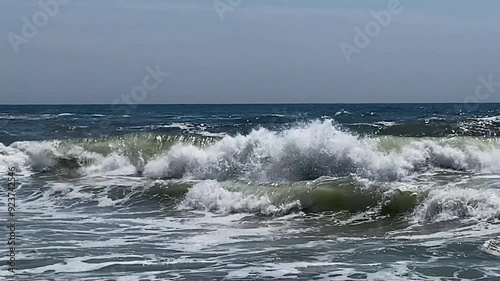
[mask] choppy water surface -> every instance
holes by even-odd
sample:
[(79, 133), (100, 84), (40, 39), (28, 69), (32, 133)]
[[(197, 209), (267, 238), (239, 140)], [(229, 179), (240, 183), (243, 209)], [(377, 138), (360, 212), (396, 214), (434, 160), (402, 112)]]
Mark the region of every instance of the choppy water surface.
[[(481, 105), (473, 109), (451, 104), (385, 105), (197, 105), (116, 107), (104, 106), (0, 106), (0, 170), (17, 167), (17, 263), (16, 280), (361, 280), (500, 280), (500, 257), (483, 246), (500, 235), (500, 140), (497, 135), (500, 124), (500, 105)], [(1, 278), (13, 277), (2, 263)], [(6, 198), (7, 171), (1, 195)], [(6, 210), (6, 200), (1, 200), (0, 209)]]

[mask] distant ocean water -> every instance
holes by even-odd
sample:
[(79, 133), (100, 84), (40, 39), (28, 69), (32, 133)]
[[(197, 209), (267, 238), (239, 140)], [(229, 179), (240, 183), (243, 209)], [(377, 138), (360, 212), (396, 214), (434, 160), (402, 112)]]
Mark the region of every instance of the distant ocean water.
[[(265, 105), (150, 105), (128, 106), (92, 105), (50, 106), (0, 106), (0, 170), (4, 171), (0, 207), (2, 214), (7, 210), (7, 168), (16, 166), (18, 187), (16, 196), (17, 280), (392, 280), (500, 280), (499, 257), (487, 247), (500, 233), (500, 104), (479, 104), (475, 106), (455, 104), (269, 104)], [(4, 262), (0, 267), (0, 279), (12, 276)], [(0, 251), (8, 252), (5, 244)]]

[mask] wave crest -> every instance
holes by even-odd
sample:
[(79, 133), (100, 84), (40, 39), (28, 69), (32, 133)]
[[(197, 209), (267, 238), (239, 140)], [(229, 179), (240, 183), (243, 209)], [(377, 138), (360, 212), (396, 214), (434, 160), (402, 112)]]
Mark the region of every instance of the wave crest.
[(239, 178), (261, 181), (290, 181), (311, 180), (323, 176), (346, 176), (353, 174), (374, 180), (391, 181), (400, 180), (410, 175), (438, 168), (462, 171), (483, 171), (496, 172), (500, 171), (500, 164), (494, 162), (500, 155), (499, 146), (487, 147), (472, 138), (469, 143), (457, 142), (453, 139), (417, 139), (390, 137), (374, 138), (357, 136), (341, 130), (330, 120), (313, 122), (294, 128), (278, 132), (261, 129), (255, 130), (247, 135), (227, 136), (207, 147), (199, 147), (187, 144), (176, 144), (166, 153), (150, 161), (145, 167), (145, 174), (154, 178), (180, 178), (225, 180)]
[(500, 196), (497, 191), (490, 189), (482, 189), (450, 187), (441, 189), (431, 190), (428, 195), (427, 199), (415, 210), (415, 218), (420, 222), (435, 222), (450, 221), (460, 219), (489, 220), (500, 218)]
[(289, 213), (290, 211), (300, 209), (300, 202), (296, 200), (292, 202), (285, 203), (273, 204), (272, 200), (266, 195), (246, 194), (242, 192), (228, 190), (223, 188), (220, 183), (216, 181), (209, 180), (195, 184), (187, 193), (184, 199), (178, 207), (180, 209), (191, 209), (225, 213), (256, 213), (266, 215), (277, 215)]
[(138, 134), (96, 139), (32, 142), (15, 142), (9, 146), (0, 146), (0, 165), (5, 166), (12, 165), (19, 166), (26, 171), (34, 172), (63, 169), (75, 170), (88, 175), (101, 174), (104, 170), (108, 172), (127, 173), (142, 173), (151, 178), (172, 178), (202, 180), (238, 180), (292, 182), (316, 179), (323, 176), (340, 177), (355, 175), (362, 178), (381, 181), (396, 181), (430, 171), (447, 170), (469, 173), (500, 173), (500, 140), (468, 137), (442, 138), (362, 137), (341, 129), (331, 120), (309, 122), (283, 131), (271, 131), (263, 128), (254, 130), (247, 135), (226, 136), (221, 138), (185, 135), (171, 136), (148, 134)]

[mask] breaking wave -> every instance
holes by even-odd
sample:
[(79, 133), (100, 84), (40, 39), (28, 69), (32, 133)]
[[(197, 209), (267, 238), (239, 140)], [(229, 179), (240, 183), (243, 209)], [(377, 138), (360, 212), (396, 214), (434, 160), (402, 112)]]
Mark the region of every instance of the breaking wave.
[(361, 180), (351, 177), (343, 178), (322, 178), (317, 180), (292, 183), (258, 183), (239, 181), (231, 181), (219, 182), (214, 180), (192, 181), (174, 180), (156, 181), (148, 183), (128, 178), (114, 178), (110, 180), (85, 181), (71, 184), (57, 183), (49, 184), (39, 197), (43, 200), (54, 200), (59, 204), (66, 201), (73, 206), (80, 204), (87, 207), (90, 203), (97, 207), (107, 207), (117, 204), (124, 205), (145, 204), (144, 202), (158, 202), (169, 209), (175, 209), (179, 211), (192, 210), (224, 214), (233, 213), (244, 213), (268, 216), (279, 216), (297, 212), (310, 213), (332, 213), (340, 220), (348, 220), (362, 214), (363, 220), (380, 219), (386, 217), (404, 217), (412, 224), (438, 223), (455, 221), (462, 222), (500, 222), (500, 190), (494, 188), (468, 187), (469, 183), (462, 187), (452, 184), (442, 186), (395, 183), (380, 183)]
[(330, 120), (312, 122), (281, 131), (272, 131), (263, 128), (255, 130), (246, 135), (215, 137), (192, 135), (172, 135), (138, 134), (96, 139), (32, 142), (15, 142), (8, 146), (0, 145), (0, 167), (15, 165), (27, 173), (63, 169), (73, 169), (86, 175), (99, 174), (128, 174), (139, 173), (151, 178), (209, 180), (221, 181), (242, 179), (260, 182), (274, 181), (281, 182), (292, 182), (316, 179), (323, 176), (338, 177), (353, 175), (371, 180), (386, 181), (400, 181), (418, 174), (440, 170), (448, 170), (466, 173), (500, 173), (500, 163), (495, 160), (500, 158), (500, 141), (496, 138), (457, 137), (453, 138), (415, 138), (382, 136), (378, 137), (359, 136), (341, 129)]
[(160, 153), (167, 150), (173, 145), (181, 142), (196, 145), (201, 147), (213, 141), (214, 137), (206, 137), (186, 135), (174, 136), (165, 136), (150, 134), (135, 134), (131, 135), (104, 138), (76, 140), (26, 141), (19, 141), (6, 146), (0, 142), (0, 168), (5, 169), (12, 166), (16, 166), (21, 174), (29, 175), (39, 172), (63, 172), (74, 171), (84, 175), (123, 175), (135, 173), (142, 170), (145, 159), (149, 159)]
[(367, 185), (351, 177), (335, 179), (321, 179), (311, 182), (300, 182), (292, 184), (261, 184), (238, 182), (220, 182), (212, 180), (201, 181), (185, 191), (184, 199), (178, 207), (182, 209), (191, 209), (224, 213), (255, 213), (265, 215), (277, 215), (286, 214), (294, 211), (315, 212), (321, 212), (326, 211), (356, 213), (370, 210), (379, 215), (396, 215), (405, 213), (413, 209), (420, 201), (420, 195), (412, 191), (371, 184)]
[[(500, 189), (494, 185), (479, 186), (477, 176), (496, 176), (500, 169), (500, 140), (496, 138), (457, 137), (453, 138), (418, 138), (383, 136), (373, 137), (355, 135), (338, 127), (331, 120), (316, 121), (277, 131), (261, 128), (244, 135), (217, 137), (194, 135), (176, 135), (136, 134), (94, 139), (14, 142), (8, 146), (0, 144), (0, 170), (16, 165), (21, 176), (42, 173), (89, 180), (95, 192), (99, 177), (111, 176), (113, 185), (106, 182), (105, 186), (119, 186), (119, 191), (107, 190), (104, 194), (96, 193), (98, 207), (134, 201), (136, 197), (159, 198), (175, 204), (179, 210), (191, 209), (225, 213), (241, 212), (268, 215), (279, 215), (296, 211), (313, 212), (329, 211), (355, 213), (370, 212), (377, 215), (410, 215), (416, 223), (435, 223), (446, 221), (469, 219), (480, 220), (497, 220), (500, 215)], [(43, 198), (89, 197), (73, 186), (64, 192), (59, 187)], [(123, 188), (130, 186), (130, 177), (115, 177), (131, 175), (143, 182), (130, 187), (128, 199), (123, 199)], [(435, 182), (438, 178), (425, 181), (426, 175), (456, 175), (444, 184)], [(454, 181), (466, 178), (472, 174), (475, 182), (459, 185)], [(122, 194), (119, 201), (109, 194)]]
[(460, 188), (454, 187), (447, 187), (430, 191), (427, 199), (415, 210), (415, 219), (419, 222), (437, 222), (469, 219), (481, 221), (486, 221), (500, 219), (500, 194), (499, 190), (492, 189)]
[(465, 172), (489, 172), (494, 173), (500, 171), (500, 164), (496, 161), (500, 156), (500, 142), (496, 139), (485, 139), (465, 137), (458, 138), (428, 138), (424, 139), (395, 137), (362, 137), (340, 130), (331, 120), (313, 122), (294, 128), (278, 132), (261, 129), (255, 130), (247, 135), (227, 136), (210, 145), (203, 147), (182, 143), (175, 144), (171, 149), (149, 161), (145, 166), (145, 174), (150, 177), (161, 178), (213, 179), (221, 181), (230, 179), (241, 178), (259, 181), (291, 181), (310, 180), (325, 176), (345, 176), (353, 174), (373, 180), (392, 181), (401, 180), (409, 176), (438, 169), (446, 169)]

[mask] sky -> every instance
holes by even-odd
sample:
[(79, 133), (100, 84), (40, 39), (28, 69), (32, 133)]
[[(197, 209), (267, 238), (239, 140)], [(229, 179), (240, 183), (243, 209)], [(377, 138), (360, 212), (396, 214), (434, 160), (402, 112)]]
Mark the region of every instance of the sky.
[[(186, 103), (315, 103), (460, 102), (476, 99), (480, 102), (500, 102), (500, 0), (463, 1), (459, 0), (421, 1), (373, 0), (271, 0), (178, 0), (0, 0), (0, 104), (37, 104)], [(476, 91), (485, 79), (492, 82)], [(156, 79), (150, 72), (162, 73)]]

